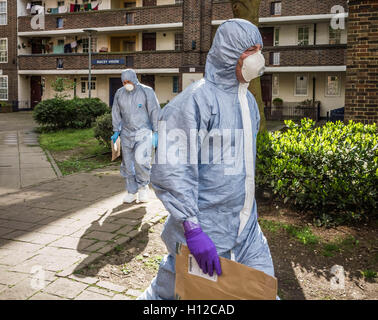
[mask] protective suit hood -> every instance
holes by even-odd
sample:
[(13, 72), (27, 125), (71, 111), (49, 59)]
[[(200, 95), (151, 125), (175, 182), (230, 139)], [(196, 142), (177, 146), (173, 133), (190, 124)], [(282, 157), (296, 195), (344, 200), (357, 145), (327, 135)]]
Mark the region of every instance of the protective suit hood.
[(239, 84), (239, 81), (237, 80), (235, 70), (238, 60), (243, 52), (247, 49), (257, 44), (263, 45), (262, 37), (257, 27), (249, 21), (242, 19), (229, 19), (220, 25), (216, 33), (210, 50), (208, 54), (205, 69), (205, 78), (216, 86), (223, 90), (233, 92), (237, 92)]
[(136, 74), (134, 70), (132, 69), (124, 69), (126, 70), (122, 71), (121, 78), (122, 83), (126, 80), (132, 81), (135, 85), (139, 85), (139, 82)]

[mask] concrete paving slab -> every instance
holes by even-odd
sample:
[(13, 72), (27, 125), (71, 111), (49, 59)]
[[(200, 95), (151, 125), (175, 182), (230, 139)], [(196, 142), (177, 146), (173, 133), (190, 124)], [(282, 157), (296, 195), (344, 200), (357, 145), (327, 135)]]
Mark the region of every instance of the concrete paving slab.
[(76, 297), (77, 296), (88, 287), (88, 285), (80, 282), (65, 278), (58, 278), (58, 279), (44, 289), (44, 292), (61, 296), (67, 298), (72, 299)]
[(68, 300), (68, 299), (61, 297), (56, 296), (48, 293), (42, 292), (38, 292), (38, 293), (29, 298), (28, 300)]

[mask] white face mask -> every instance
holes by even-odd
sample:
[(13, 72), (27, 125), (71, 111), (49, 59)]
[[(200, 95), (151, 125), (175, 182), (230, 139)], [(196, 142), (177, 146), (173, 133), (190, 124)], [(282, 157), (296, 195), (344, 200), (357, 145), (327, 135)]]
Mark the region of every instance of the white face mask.
[(131, 91), (135, 88), (134, 87), (132, 84), (128, 83), (124, 85), (124, 86), (127, 91)]
[(243, 60), (243, 65), (241, 71), (244, 79), (248, 82), (264, 74), (265, 68), (265, 61), (264, 57), (261, 52), (261, 50), (258, 51), (258, 52), (249, 56)]

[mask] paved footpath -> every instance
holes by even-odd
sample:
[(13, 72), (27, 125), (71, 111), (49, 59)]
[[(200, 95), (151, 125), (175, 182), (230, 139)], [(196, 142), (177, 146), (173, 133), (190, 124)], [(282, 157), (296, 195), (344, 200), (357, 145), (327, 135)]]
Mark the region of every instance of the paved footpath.
[(47, 181), (58, 178), (46, 156), (43, 150), (39, 147), (37, 134), (33, 132), (35, 124), (32, 118), (32, 112), (18, 112), (14, 113), (0, 113), (0, 195), (16, 191), (24, 187), (30, 186), (45, 181)]
[(131, 289), (92, 277), (82, 277), (74, 273), (118, 246), (127, 242), (145, 229), (156, 223), (168, 214), (162, 204), (151, 191), (151, 202), (145, 203), (121, 204), (124, 193), (124, 179), (120, 176), (118, 167), (109, 167), (86, 173), (73, 174), (60, 179), (31, 186), (15, 192), (0, 196), (0, 299), (133, 299), (139, 293)]

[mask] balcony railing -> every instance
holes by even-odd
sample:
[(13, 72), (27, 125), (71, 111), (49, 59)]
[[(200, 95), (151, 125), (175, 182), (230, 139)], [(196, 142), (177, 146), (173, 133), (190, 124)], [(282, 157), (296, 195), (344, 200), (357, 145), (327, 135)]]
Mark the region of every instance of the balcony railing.
[(346, 65), (346, 45), (342, 44), (343, 45), (334, 45), (288, 46), (264, 47), (263, 52), (267, 66), (325, 66)]
[[(22, 16), (18, 17), (18, 32), (47, 31), (70, 29), (97, 28), (108, 27), (113, 27), (129, 25), (141, 25), (162, 24), (182, 22), (182, 4), (174, 4), (172, 5), (165, 5), (153, 7), (139, 7), (123, 9), (118, 9), (95, 11), (90, 11), (55, 14), (44, 15), (44, 30), (39, 29), (37, 30), (32, 29), (31, 22), (32, 16)], [(57, 19), (62, 19), (63, 27), (58, 26)]]
[[(182, 52), (178, 51), (139, 51), (141, 52), (121, 53), (92, 53), (92, 69), (123, 69), (128, 67), (137, 69), (164, 68), (179, 68), (182, 64)], [(45, 54), (19, 55), (19, 70), (73, 70), (88, 69), (88, 54), (84, 53), (70, 53), (66, 54)]]
[(295, 120), (299, 120), (303, 118), (309, 118), (315, 121), (319, 121), (320, 111), (320, 102), (316, 102), (316, 103), (312, 105), (307, 105), (299, 103), (285, 103), (281, 106), (268, 106), (264, 107), (264, 112), (266, 120), (272, 121)]

